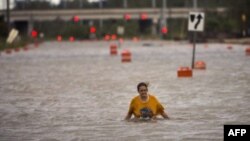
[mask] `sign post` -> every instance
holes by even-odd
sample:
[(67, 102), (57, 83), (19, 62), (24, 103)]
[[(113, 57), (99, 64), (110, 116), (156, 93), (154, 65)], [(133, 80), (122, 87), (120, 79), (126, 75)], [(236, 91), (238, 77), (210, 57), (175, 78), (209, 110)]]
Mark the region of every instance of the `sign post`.
[(118, 26), (117, 29), (117, 34), (119, 35), (123, 35), (124, 33), (124, 26)]
[(202, 12), (190, 12), (189, 15), (188, 27), (188, 31), (190, 31), (194, 32), (193, 37), (193, 47), (192, 62), (192, 70), (194, 67), (195, 58), (196, 42), (196, 32), (203, 32), (204, 28), (204, 26), (205, 14)]
[[(118, 26), (117, 29), (117, 34), (121, 36), (125, 35), (124, 34), (124, 26)], [(118, 43), (118, 47), (120, 48), (121, 47), (121, 43), (119, 38)]]

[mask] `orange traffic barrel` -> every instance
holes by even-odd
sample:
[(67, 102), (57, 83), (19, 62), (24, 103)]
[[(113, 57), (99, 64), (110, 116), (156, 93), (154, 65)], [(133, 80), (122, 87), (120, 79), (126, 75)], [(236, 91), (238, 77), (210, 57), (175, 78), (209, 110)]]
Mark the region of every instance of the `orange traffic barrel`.
[(62, 41), (62, 37), (63, 36), (59, 35), (58, 34), (57, 39), (58, 42)]
[(123, 50), (121, 54), (122, 60), (120, 61), (125, 62), (131, 62), (131, 52), (128, 50)]
[(114, 45), (110, 45), (110, 55), (117, 55), (118, 51), (117, 53), (117, 45), (113, 44)]
[(104, 38), (104, 40), (108, 41), (109, 39), (110, 41), (110, 35), (108, 34), (106, 34)]
[(133, 37), (133, 41), (136, 42), (140, 41), (139, 40), (139, 38), (137, 37)]
[(196, 61), (195, 64), (194, 68), (197, 69), (205, 70), (206, 68), (206, 63), (203, 61)]
[(15, 52), (19, 52), (20, 50), (20, 48), (15, 48), (15, 50), (14, 48)]
[(231, 50), (233, 48), (230, 44), (228, 47), (227, 45), (227, 49)]
[(178, 77), (192, 77), (192, 69), (191, 69), (188, 67), (179, 67), (178, 71), (177, 72)]
[(117, 39), (117, 35), (116, 34), (112, 34), (111, 37), (112, 40), (116, 40)]
[(5, 49), (5, 53), (7, 54), (11, 54), (12, 52), (12, 50), (10, 49)]
[(34, 47), (37, 48), (39, 47), (39, 43), (37, 41), (34, 43)]
[(69, 40), (72, 42), (76, 39), (72, 36), (70, 36)]
[(124, 43), (124, 39), (122, 38), (120, 38), (119, 41), (120, 44)]
[(250, 47), (248, 47), (248, 49), (247, 47), (245, 51), (247, 56), (250, 56)]
[(28, 51), (29, 50), (28, 46), (27, 46), (23, 47), (24, 52), (25, 51)]
[(204, 46), (204, 48), (208, 48), (208, 44), (206, 43)]

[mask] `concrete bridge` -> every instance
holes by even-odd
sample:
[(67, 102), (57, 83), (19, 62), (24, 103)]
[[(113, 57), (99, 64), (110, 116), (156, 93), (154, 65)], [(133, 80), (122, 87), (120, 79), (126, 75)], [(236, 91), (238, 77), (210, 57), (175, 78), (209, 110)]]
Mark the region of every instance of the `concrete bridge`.
[[(122, 19), (124, 16), (124, 14), (130, 14), (132, 19), (139, 19), (140, 17), (140, 13), (147, 13), (149, 19), (156, 19), (160, 18), (161, 14), (165, 15), (166, 18), (187, 18), (188, 16), (189, 11), (193, 11), (193, 9), (191, 8), (168, 8), (162, 12), (162, 9), (158, 8), (151, 8), (129, 9), (119, 9), (115, 8), (117, 9), (91, 9), (63, 10), (21, 10), (17, 11), (15, 10), (10, 12), (10, 21), (27, 21), (31, 20), (40, 21), (53, 20), (59, 18), (63, 20), (68, 20), (72, 18), (73, 16), (77, 15), (81, 19), (91, 20), (92, 19)], [(212, 11), (222, 13), (220, 12), (225, 12), (226, 9), (224, 8), (208, 9), (200, 8), (196, 10), (199, 11)], [(0, 11), (0, 15), (5, 15), (5, 11)]]
[[(140, 14), (145, 13), (147, 14), (147, 18), (153, 20), (153, 23), (157, 25), (160, 20), (159, 19), (182, 18), (188, 18), (188, 15), (190, 11), (194, 11), (194, 9), (190, 8), (166, 8), (164, 11), (160, 8), (148, 8), (132, 9), (128, 9), (122, 8), (120, 9), (117, 8), (113, 9), (76, 9), (68, 10), (63, 9), (59, 10), (16, 10), (10, 11), (10, 22), (15, 23), (16, 26), (19, 22), (24, 22), (27, 24), (26, 27), (27, 32), (29, 33), (33, 27), (33, 22), (36, 21), (49, 21), (57, 19), (66, 20), (71, 20), (73, 16), (77, 16), (82, 20), (98, 20), (103, 21), (101, 20), (118, 19), (123, 19), (125, 14), (129, 14), (132, 20), (133, 19), (140, 19)], [(202, 12), (211, 11), (221, 13), (225, 12), (227, 10), (224, 8), (219, 8), (209, 9), (199, 8), (195, 10), (198, 11), (204, 11)], [(4, 11), (0, 11), (0, 15), (4, 15), (7, 13)]]

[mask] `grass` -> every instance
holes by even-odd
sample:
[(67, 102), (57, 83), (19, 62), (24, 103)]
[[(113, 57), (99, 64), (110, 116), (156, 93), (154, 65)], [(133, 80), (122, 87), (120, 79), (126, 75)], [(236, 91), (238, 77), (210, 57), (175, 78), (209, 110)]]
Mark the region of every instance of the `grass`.
[(7, 49), (24, 48), (22, 47), (24, 47), (28, 44), (32, 42), (32, 40), (27, 38), (23, 39), (17, 39), (12, 43), (10, 44), (6, 42), (7, 41), (1, 38), (0, 41), (0, 51), (3, 51)]

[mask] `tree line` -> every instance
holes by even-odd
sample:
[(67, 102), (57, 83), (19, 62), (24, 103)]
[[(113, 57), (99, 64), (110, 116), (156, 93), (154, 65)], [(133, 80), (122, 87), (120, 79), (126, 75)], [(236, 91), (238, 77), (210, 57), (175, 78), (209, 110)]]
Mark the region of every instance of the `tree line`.
[[(214, 38), (243, 37), (243, 31), (246, 32), (245, 36), (249, 36), (250, 32), (250, 1), (248, 0), (197, 0), (197, 6), (207, 9), (210, 8), (222, 7), (227, 8), (227, 12), (222, 14), (217, 13), (206, 10), (205, 31), (200, 37), (209, 38)], [(103, 0), (101, 4), (97, 2), (90, 3), (86, 0), (76, 0), (68, 1), (62, 0), (59, 5), (52, 5), (47, 1), (37, 1), (26, 0), (22, 1), (16, 1), (16, 4), (14, 10), (43, 9), (74, 9), (105, 8), (124, 8), (124, 0)], [(73, 35), (79, 38), (88, 38), (89, 32), (89, 25), (88, 20), (83, 20), (76, 24), (71, 21), (60, 21), (56, 20), (52, 22), (45, 21), (43, 22), (36, 22), (34, 27), (38, 30), (45, 33), (46, 37), (53, 37), (59, 34), (61, 34), (67, 37)], [(128, 22), (123, 19), (117, 20), (110, 19), (103, 21), (103, 29), (99, 29), (99, 21), (94, 19), (93, 23), (97, 29), (97, 37), (101, 38), (106, 34), (112, 34), (116, 33), (117, 27), (121, 25), (125, 27), (126, 31), (124, 37), (141, 36), (147, 36), (151, 37), (151, 30), (150, 26), (148, 26), (151, 21), (142, 22), (140, 21), (132, 20)], [(171, 39), (187, 39), (189, 35), (187, 31), (187, 19), (168, 19), (168, 26), (169, 32), (164, 38)], [(127, 8), (148, 8), (150, 7), (161, 8), (164, 0), (126, 0)], [(193, 7), (193, 0), (166, 0), (166, 8), (183, 7)], [(1, 31), (3, 31), (0, 36), (6, 35), (5, 26), (2, 19), (2, 21), (0, 24)], [(59, 30), (51, 30), (53, 26), (55, 28)]]
[[(101, 7), (99, 2), (93, 2), (91, 3), (87, 1), (89, 0), (63, 0), (58, 4), (60, 5), (54, 5), (50, 3), (50, 1), (41, 0), (37, 1), (25, 0), (19, 1), (15, 0), (15, 9), (49, 9), (53, 8), (57, 9), (66, 8), (97, 8)], [(164, 0), (105, 0), (101, 0), (101, 3), (102, 8), (120, 8), (124, 7), (124, 2), (126, 2), (127, 9), (128, 8), (137, 8), (154, 7), (158, 8), (162, 7), (163, 2)], [(197, 6), (200, 7), (208, 8), (213, 7), (233, 7), (236, 9), (242, 9), (240, 8), (248, 9), (249, 4), (249, 0), (237, 0), (239, 1), (233, 0), (197, 0)], [(193, 7), (193, 4), (194, 0), (165, 0), (167, 8), (168, 7)]]

